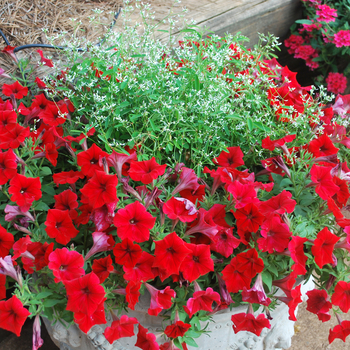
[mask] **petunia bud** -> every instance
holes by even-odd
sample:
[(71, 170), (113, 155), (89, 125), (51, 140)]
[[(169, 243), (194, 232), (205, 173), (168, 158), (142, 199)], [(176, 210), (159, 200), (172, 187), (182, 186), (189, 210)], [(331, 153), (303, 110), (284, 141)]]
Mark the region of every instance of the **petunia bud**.
[(3, 258), (0, 258), (0, 273), (11, 277), (19, 283), (19, 279), (16, 271), (13, 265), (13, 263), (10, 255), (7, 256)]
[(33, 346), (32, 350), (36, 350), (40, 348), (42, 346), (44, 342), (42, 338), (41, 337), (41, 333), (40, 318), (39, 314), (37, 314), (34, 321), (33, 326)]

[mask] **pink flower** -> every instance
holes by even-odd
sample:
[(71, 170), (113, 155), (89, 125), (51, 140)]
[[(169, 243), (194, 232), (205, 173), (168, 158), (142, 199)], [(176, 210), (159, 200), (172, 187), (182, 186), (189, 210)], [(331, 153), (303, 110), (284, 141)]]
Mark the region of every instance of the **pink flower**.
[(340, 30), (339, 32), (334, 35), (333, 43), (334, 43), (337, 48), (339, 48), (345, 46), (350, 46), (350, 30)]
[(334, 22), (336, 17), (337, 17), (337, 10), (332, 8), (327, 5), (318, 5), (318, 11), (317, 9), (316, 14), (318, 17), (317, 19), (320, 21), (326, 22), (326, 23), (330, 22)]
[(327, 86), (327, 90), (335, 94), (344, 93), (345, 90), (347, 86), (347, 80), (345, 76), (341, 73), (338, 73), (330, 72), (327, 77), (326, 80)]

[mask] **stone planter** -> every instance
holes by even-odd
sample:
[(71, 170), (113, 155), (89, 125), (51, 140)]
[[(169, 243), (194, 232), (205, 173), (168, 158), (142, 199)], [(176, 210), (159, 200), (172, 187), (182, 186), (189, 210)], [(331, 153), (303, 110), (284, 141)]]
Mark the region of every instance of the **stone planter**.
[[(235, 334), (232, 328), (231, 315), (234, 313), (246, 312), (247, 306), (236, 307), (232, 311), (226, 310), (221, 311), (212, 316), (214, 322), (210, 322), (208, 329), (211, 333), (196, 339), (198, 345), (197, 349), (204, 350), (244, 350), (248, 349), (261, 350), (271, 350), (286, 349), (291, 346), (291, 339), (294, 334), (294, 322), (289, 320), (288, 309), (287, 305), (282, 303), (270, 314), (274, 319), (270, 321), (271, 325), (271, 329), (264, 329), (259, 337), (252, 333), (248, 332), (240, 332)], [(112, 323), (111, 317), (107, 317), (108, 324), (104, 325), (96, 325), (86, 334), (80, 331), (77, 325), (73, 325), (67, 328), (58, 322), (52, 326), (47, 319), (43, 318), (46, 327), (54, 343), (62, 350), (136, 350), (140, 348), (134, 346), (137, 336), (119, 339), (110, 345), (103, 334), (105, 328)], [(148, 315), (147, 312), (150, 302), (150, 298), (148, 294), (145, 295), (136, 306), (134, 311), (127, 313), (131, 317), (136, 317), (143, 326), (147, 328), (158, 337), (158, 343), (163, 343), (167, 340), (161, 336), (162, 324), (163, 317), (156, 317)], [(303, 299), (304, 301), (306, 292), (314, 288), (314, 284), (311, 278), (307, 283), (303, 284), (301, 288)], [(276, 295), (283, 295), (283, 292), (278, 291)], [(194, 350), (197, 348), (188, 346), (189, 349)]]

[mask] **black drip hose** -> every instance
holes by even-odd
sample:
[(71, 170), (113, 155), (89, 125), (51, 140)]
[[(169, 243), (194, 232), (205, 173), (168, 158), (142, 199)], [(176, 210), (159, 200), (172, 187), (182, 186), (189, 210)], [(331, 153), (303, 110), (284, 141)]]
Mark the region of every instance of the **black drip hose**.
[[(68, 48), (61, 46), (56, 46), (45, 44), (27, 44), (25, 45), (19, 46), (15, 48), (14, 48), (13, 52), (15, 53), (28, 48), (44, 48), (55, 49), (64, 50)], [(120, 7), (119, 10), (115, 13), (114, 18), (110, 26), (108, 31), (105, 35), (99, 42), (94, 45), (97, 46), (101, 46), (102, 43), (106, 40), (106, 36), (108, 32), (112, 29), (116, 22), (118, 18), (121, 11)], [(5, 34), (0, 30), (0, 34), (4, 41), (5, 41), (6, 45), (10, 46), (10, 43), (7, 38)], [(83, 52), (88, 50), (87, 49), (77, 48), (78, 53), (79, 52)]]

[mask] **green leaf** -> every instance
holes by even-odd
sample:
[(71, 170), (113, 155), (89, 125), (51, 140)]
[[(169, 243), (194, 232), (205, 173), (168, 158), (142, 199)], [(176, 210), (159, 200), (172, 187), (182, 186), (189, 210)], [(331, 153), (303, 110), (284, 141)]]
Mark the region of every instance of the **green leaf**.
[(231, 114), (226, 116), (225, 117), (229, 119), (241, 120), (243, 118), (237, 114)]
[(40, 171), (40, 176), (44, 176), (51, 175), (52, 173), (51, 169), (48, 167), (45, 166), (41, 168)]
[(310, 25), (314, 23), (310, 20), (304, 19), (300, 19), (302, 20), (296, 20), (295, 22), (299, 24), (306, 24)]
[(34, 206), (35, 210), (40, 211), (42, 211), (47, 212), (50, 208), (46, 203), (42, 202), (37, 202), (39, 203), (35, 203)]
[(44, 185), (43, 187), (42, 185), (42, 191), (48, 194), (53, 196), (56, 195), (54, 188), (48, 185)]
[(44, 299), (43, 305), (45, 308), (48, 307), (52, 307), (57, 304), (62, 302), (62, 299), (58, 300), (60, 299), (46, 299), (45, 301)]
[(42, 299), (47, 297), (53, 294), (52, 292), (48, 291), (45, 291), (38, 293), (36, 296), (37, 299)]
[(198, 347), (198, 346), (194, 339), (190, 337), (184, 336), (183, 338), (184, 342), (190, 346), (194, 347)]
[(266, 271), (263, 271), (262, 273), (262, 277), (263, 281), (269, 289), (270, 292), (272, 288), (272, 281), (273, 281), (272, 277), (270, 273)]
[(247, 118), (247, 122), (248, 128), (251, 132), (252, 131), (254, 127), (253, 121), (249, 118)]

